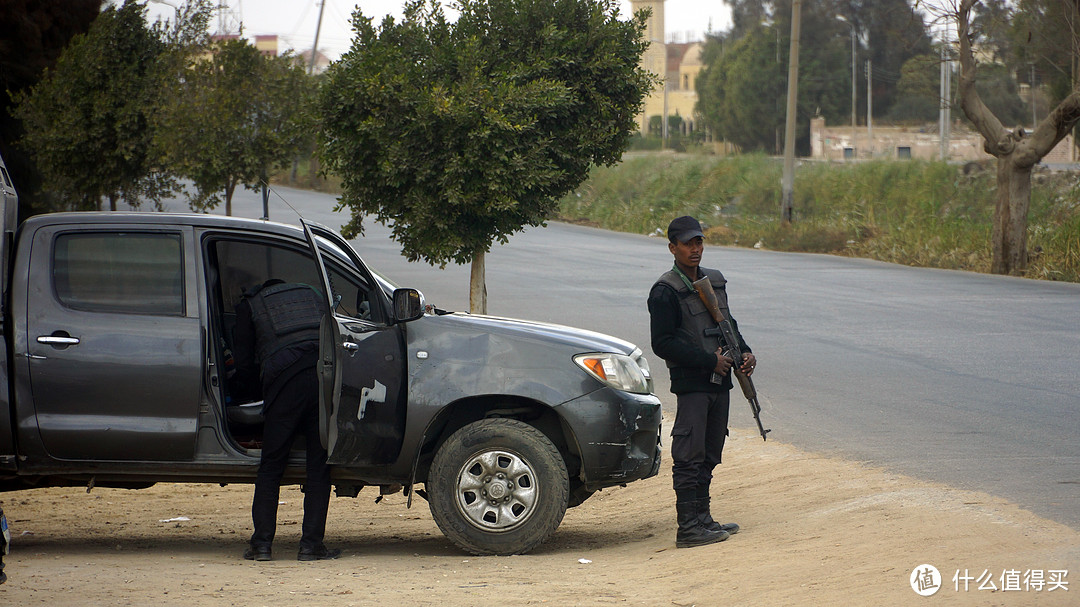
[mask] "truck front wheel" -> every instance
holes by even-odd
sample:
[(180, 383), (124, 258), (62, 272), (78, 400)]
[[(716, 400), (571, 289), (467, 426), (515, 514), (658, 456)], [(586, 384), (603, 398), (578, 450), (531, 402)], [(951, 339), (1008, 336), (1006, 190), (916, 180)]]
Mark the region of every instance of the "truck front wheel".
[(569, 481), (565, 464), (558, 450), (544, 434), (528, 424), (513, 419), (493, 418), (471, 423), (451, 435), (436, 453), (427, 481), (430, 507), (433, 517), (441, 530), (452, 542), (468, 552), (479, 555), (507, 555), (524, 553), (545, 541), (560, 524), (568, 505)]

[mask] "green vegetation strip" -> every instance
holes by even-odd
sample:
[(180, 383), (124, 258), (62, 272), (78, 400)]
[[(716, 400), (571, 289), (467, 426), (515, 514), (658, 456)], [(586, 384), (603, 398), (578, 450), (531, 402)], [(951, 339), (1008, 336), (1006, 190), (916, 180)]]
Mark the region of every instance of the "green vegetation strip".
[[(851, 164), (801, 163), (796, 172), (794, 191), (795, 222), (786, 226), (779, 220), (781, 161), (761, 156), (725, 157), (663, 153), (628, 153), (620, 165), (594, 168), (588, 180), (562, 201), (559, 219), (621, 231), (646, 234), (661, 233), (673, 217), (690, 213), (707, 225), (707, 239), (714, 244), (864, 257), (908, 265), (986, 272), (990, 270), (992, 217), (996, 193), (994, 164), (963, 167), (937, 162), (911, 161), (885, 161)], [(1025, 277), (1080, 282), (1080, 178), (1073, 173), (1035, 172), (1028, 231), (1029, 264)]]

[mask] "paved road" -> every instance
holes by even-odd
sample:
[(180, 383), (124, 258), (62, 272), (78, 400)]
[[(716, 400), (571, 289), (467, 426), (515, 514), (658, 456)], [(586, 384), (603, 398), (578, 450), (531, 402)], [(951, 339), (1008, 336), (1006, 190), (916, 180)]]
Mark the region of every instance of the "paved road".
[[(837, 257), (715, 247), (706, 249), (703, 265), (722, 269), (730, 282), (730, 307), (760, 361), (756, 379), (771, 437), (808, 449), (867, 462), (922, 478), (1005, 497), (1039, 514), (1080, 529), (1080, 286), (958, 272), (915, 268)], [(673, 406), (662, 361), (650, 353), (645, 299), (649, 286), (671, 263), (665, 240), (552, 223), (548, 228), (527, 230), (492, 250), (486, 259), (490, 313), (590, 328), (629, 339), (650, 354), (659, 393), (669, 411)], [(354, 244), (366, 261), (402, 285), (420, 287), (429, 301), (446, 309), (465, 310), (468, 304), (468, 267), (449, 266), (442, 270), (420, 263), (407, 263), (384, 227), (368, 222), (366, 235)], [(310, 219), (338, 228), (345, 216), (332, 214), (333, 197), (283, 188), (279, 192)], [(739, 431), (755, 432), (746, 404), (733, 392), (733, 424)], [(259, 197), (244, 192), (236, 203), (236, 215), (260, 216)], [(295, 214), (274, 198), (270, 218), (293, 223)]]

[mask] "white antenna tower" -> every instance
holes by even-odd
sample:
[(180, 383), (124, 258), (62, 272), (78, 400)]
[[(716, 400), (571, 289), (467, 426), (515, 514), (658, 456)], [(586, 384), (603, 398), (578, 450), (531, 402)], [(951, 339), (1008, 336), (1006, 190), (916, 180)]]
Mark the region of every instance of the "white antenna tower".
[(230, 7), (228, 0), (219, 0), (217, 9), (218, 15), (218, 29), (217, 34), (223, 36), (233, 34), (239, 34), (243, 23), (241, 0), (233, 0), (235, 8)]

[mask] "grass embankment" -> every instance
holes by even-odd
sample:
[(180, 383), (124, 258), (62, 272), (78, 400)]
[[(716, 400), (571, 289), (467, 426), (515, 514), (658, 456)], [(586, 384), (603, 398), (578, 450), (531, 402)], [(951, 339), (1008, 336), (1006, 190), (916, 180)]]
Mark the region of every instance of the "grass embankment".
[[(989, 272), (991, 258), (991, 232), (996, 183), (993, 167), (965, 175), (959, 167), (937, 162), (911, 161), (884, 161), (855, 164), (802, 163), (796, 170), (793, 206), (795, 221), (786, 225), (779, 219), (782, 162), (761, 156), (718, 157), (664, 154), (630, 154), (616, 167), (597, 167), (581, 187), (562, 201), (561, 218), (626, 232), (661, 233), (672, 218), (689, 213), (707, 225), (707, 240), (715, 244), (762, 247), (775, 250), (826, 253), (869, 258), (910, 265)], [(1026, 277), (1080, 282), (1080, 179), (1070, 173), (1035, 173), (1027, 241), (1030, 259)]]

